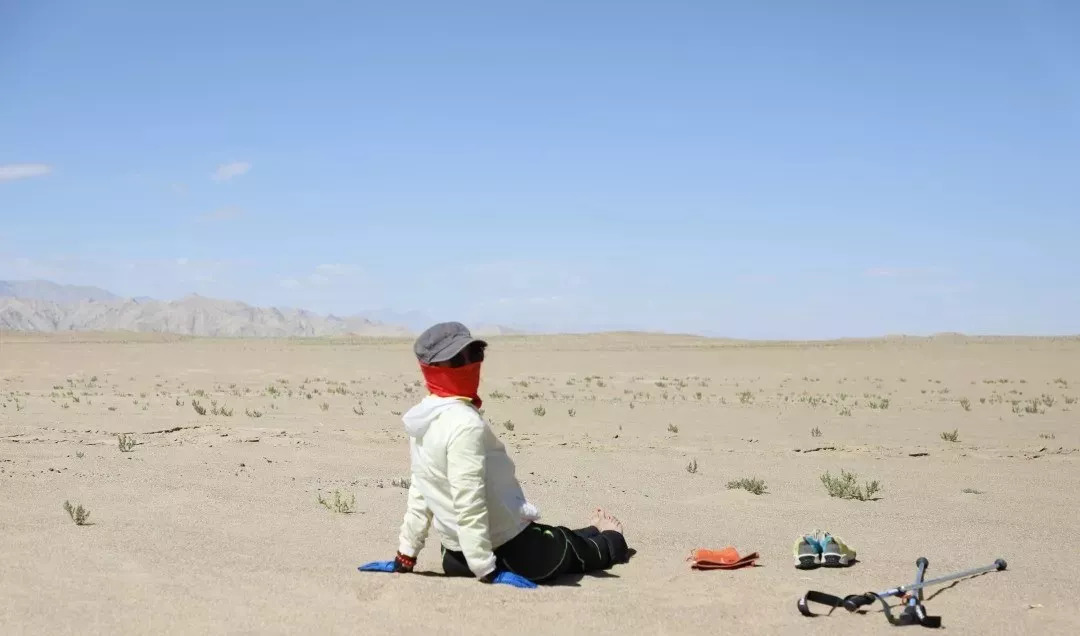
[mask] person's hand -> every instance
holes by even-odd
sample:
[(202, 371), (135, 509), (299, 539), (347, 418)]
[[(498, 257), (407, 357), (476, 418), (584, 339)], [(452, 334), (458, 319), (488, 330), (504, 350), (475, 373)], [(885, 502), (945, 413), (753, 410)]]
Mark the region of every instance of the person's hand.
[(396, 556), (394, 560), (386, 561), (375, 561), (367, 563), (358, 567), (359, 571), (386, 572), (407, 573), (412, 572), (416, 562), (415, 558), (404, 555), (399, 552)]
[(498, 571), (480, 580), (484, 582), (494, 584), (503, 584), (525, 589), (533, 589), (538, 587), (537, 584), (526, 578), (514, 573), (507, 571)]

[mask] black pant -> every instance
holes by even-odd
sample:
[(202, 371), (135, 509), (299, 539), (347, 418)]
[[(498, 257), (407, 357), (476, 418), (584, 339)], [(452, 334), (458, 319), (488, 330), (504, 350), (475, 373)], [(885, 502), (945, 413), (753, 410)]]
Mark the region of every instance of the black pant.
[[(626, 562), (629, 557), (629, 550), (622, 533), (611, 530), (601, 532), (592, 526), (577, 530), (571, 530), (565, 527), (531, 523), (522, 532), (506, 543), (494, 549), (498, 568), (516, 573), (535, 582), (547, 582), (563, 574), (584, 573), (608, 569), (616, 564)], [(462, 552), (449, 550), (442, 547), (444, 573), (450, 576), (474, 576)]]

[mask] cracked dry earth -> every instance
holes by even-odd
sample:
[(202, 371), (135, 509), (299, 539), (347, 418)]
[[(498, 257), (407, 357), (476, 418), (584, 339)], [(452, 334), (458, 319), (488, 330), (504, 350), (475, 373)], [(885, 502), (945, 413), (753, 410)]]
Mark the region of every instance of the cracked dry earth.
[[(526, 491), (549, 523), (579, 525), (600, 505), (623, 519), (636, 557), (603, 576), (590, 576), (531, 591), (434, 576), (358, 573), (357, 564), (393, 556), (408, 476), (408, 452), (398, 416), (424, 393), (406, 341), (368, 339), (329, 341), (219, 340), (77, 334), (43, 336), (8, 333), (0, 346), (0, 632), (5, 634), (334, 633), (505, 633), (507, 626), (530, 625), (546, 633), (893, 633), (880, 610), (810, 619), (799, 615), (794, 602), (809, 588), (846, 595), (909, 583), (918, 556), (930, 559), (930, 577), (1007, 559), (1009, 569), (934, 589), (928, 607), (952, 633), (1080, 633), (1080, 463), (1080, 340), (915, 338), (817, 343), (746, 343), (679, 337), (625, 335), (493, 338), (482, 387), (485, 415), (511, 452)], [(795, 570), (790, 551), (797, 535), (819, 528), (829, 530), (857, 548), (859, 563), (847, 569)], [(685, 560), (691, 549), (727, 547), (762, 554), (757, 567), (731, 571), (693, 572)], [(819, 476), (846, 470), (883, 486), (870, 502), (829, 497)], [(441, 574), (434, 533), (417, 569)], [(725, 486), (744, 477), (765, 480), (762, 496)], [(86, 525), (75, 525), (63, 502), (90, 510)]]

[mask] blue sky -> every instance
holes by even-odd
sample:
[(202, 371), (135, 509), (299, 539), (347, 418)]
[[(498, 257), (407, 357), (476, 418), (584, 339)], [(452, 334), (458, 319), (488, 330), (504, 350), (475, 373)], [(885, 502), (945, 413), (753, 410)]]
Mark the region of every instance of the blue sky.
[(558, 330), (633, 328), (752, 338), (818, 338), (906, 333), (1080, 333), (1080, 5), (1064, 0), (994, 2), (633, 2), (21, 2), (0, 0), (0, 279), (40, 278), (101, 286), (124, 295), (175, 298), (190, 293), (343, 314), (386, 308), (451, 319)]

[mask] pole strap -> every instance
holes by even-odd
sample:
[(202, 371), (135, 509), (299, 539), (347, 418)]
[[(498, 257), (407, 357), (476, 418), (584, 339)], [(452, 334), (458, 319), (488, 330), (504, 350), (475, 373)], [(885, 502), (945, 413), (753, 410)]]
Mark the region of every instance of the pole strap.
[[(801, 614), (808, 617), (826, 616), (831, 615), (836, 608), (844, 606), (846, 601), (850, 599), (857, 599), (862, 600), (870, 596), (881, 602), (885, 616), (890, 624), (898, 626), (917, 624), (927, 628), (939, 628), (941, 624), (941, 616), (928, 616), (922, 603), (907, 606), (899, 617), (894, 616), (886, 599), (875, 593), (871, 592), (864, 594), (842, 597), (818, 591), (809, 590), (798, 601), (797, 605)], [(810, 602), (828, 607), (828, 611), (823, 614), (811, 611)]]

